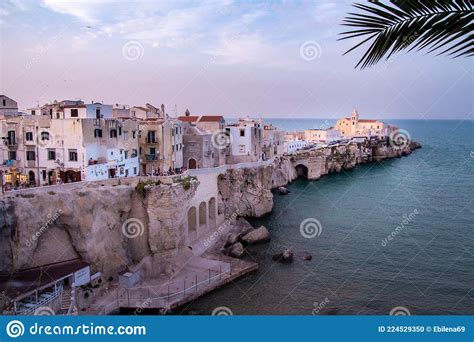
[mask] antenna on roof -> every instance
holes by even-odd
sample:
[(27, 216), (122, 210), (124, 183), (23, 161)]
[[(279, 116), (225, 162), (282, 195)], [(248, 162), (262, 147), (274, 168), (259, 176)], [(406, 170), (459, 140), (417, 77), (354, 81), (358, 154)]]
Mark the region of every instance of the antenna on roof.
[(175, 104), (175, 117), (177, 117), (177, 104)]

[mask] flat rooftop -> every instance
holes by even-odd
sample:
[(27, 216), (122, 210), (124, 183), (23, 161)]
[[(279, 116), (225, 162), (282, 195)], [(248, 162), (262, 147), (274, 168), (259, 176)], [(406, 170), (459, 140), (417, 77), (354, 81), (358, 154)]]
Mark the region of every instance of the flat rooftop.
[(79, 259), (46, 265), (39, 267), (22, 270), (14, 274), (0, 274), (0, 292), (12, 299), (40, 288), (45, 287), (89, 265), (89, 264)]

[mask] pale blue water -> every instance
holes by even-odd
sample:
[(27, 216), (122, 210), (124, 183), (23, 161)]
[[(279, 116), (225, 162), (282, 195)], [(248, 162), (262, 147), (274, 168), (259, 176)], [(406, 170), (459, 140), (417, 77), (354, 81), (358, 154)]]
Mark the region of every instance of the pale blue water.
[[(246, 259), (256, 261), (261, 265), (258, 271), (201, 298), (175, 313), (185, 313), (192, 309), (207, 315), (216, 307), (227, 306), (236, 314), (286, 314), (311, 315), (314, 308), (321, 302), (319, 314), (388, 314), (393, 307), (406, 307), (413, 314), (474, 314), (474, 211), (473, 207), (474, 179), (474, 121), (392, 121), (405, 130), (424, 147), (408, 157), (360, 166), (350, 171), (326, 176), (317, 181), (299, 180), (288, 186), (291, 192), (288, 196), (275, 195), (274, 211), (265, 218), (251, 221), (254, 226), (262, 224), (268, 227), (272, 235), (272, 241), (268, 244), (252, 246)], [(313, 255), (313, 261), (303, 261), (298, 257), (292, 264), (282, 264), (272, 261), (271, 256), (285, 248), (292, 248), (296, 254), (307, 251)], [(305, 218), (316, 218), (321, 222), (322, 230), (320, 236), (308, 239), (300, 235), (299, 224)], [(320, 126), (325, 120), (276, 120), (269, 120), (283, 129), (291, 130)], [(415, 209), (418, 213), (385, 247), (380, 244), (403, 220), (404, 216), (413, 214)]]

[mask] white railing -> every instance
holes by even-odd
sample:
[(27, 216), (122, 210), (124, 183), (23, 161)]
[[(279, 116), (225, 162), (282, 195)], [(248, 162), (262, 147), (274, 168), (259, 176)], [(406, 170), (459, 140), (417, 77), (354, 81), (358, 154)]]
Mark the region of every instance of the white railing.
[(220, 267), (219, 271), (209, 270), (205, 272), (196, 273), (193, 277), (187, 277), (182, 280), (173, 282), (159, 286), (144, 286), (128, 288), (119, 288), (114, 291), (116, 298), (110, 303), (104, 306), (102, 313), (107, 314), (122, 307), (133, 308), (140, 310), (151, 308), (157, 309), (160, 308), (170, 308), (171, 304), (181, 300), (185, 300), (186, 296), (189, 296), (205, 289), (211, 284), (215, 284), (231, 275), (231, 268), (229, 263), (224, 268)]
[[(28, 307), (24, 307), (11, 311), (11, 314), (18, 315), (33, 315), (38, 308), (42, 307), (47, 306), (52, 302), (61, 296), (63, 291), (63, 287), (62, 286), (58, 286), (55, 291), (54, 291), (47, 297), (41, 299), (32, 303), (27, 303), (32, 305)], [(22, 305), (21, 301), (20, 303), (15, 304), (18, 305), (18, 304)]]

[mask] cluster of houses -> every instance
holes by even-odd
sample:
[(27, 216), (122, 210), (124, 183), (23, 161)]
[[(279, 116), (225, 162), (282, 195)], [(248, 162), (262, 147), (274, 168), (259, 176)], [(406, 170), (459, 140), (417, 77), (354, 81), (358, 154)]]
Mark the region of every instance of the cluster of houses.
[(355, 110), (350, 118), (344, 118), (338, 121), (336, 126), (326, 129), (315, 129), (302, 132), (285, 133), (261, 120), (246, 118), (227, 123), (222, 115), (193, 115), (187, 110), (182, 116), (172, 117), (166, 113), (164, 104), (159, 107), (148, 104), (142, 106), (113, 105), (96, 102), (86, 103), (80, 100), (69, 100), (57, 101), (33, 108), (27, 109), (26, 113), (19, 112), (17, 102), (4, 95), (0, 95), (0, 136), (2, 140), (0, 157), (2, 184), (6, 189), (33, 186), (52, 185), (71, 182), (143, 175), (167, 175), (179, 173), (186, 169), (209, 168), (238, 163), (257, 162), (319, 144), (331, 144), (347, 137), (357, 137), (386, 136), (388, 125), (377, 120), (360, 120)]
[(17, 102), (1, 94), (0, 99), (0, 135), (2, 139), (0, 158), (3, 185), (7, 188), (50, 185), (86, 180), (96, 180), (143, 175), (167, 175), (179, 173), (186, 169), (217, 167), (226, 164), (262, 161), (284, 153), (284, 134), (272, 125), (265, 125), (262, 120), (241, 119), (234, 123), (227, 123), (222, 116), (214, 115), (193, 116), (187, 109), (183, 116), (172, 117), (166, 113), (163, 104), (159, 108), (149, 104), (143, 106), (110, 105), (97, 102), (86, 103), (80, 100), (57, 101), (33, 108), (27, 109), (26, 113), (19, 112)]
[(360, 141), (373, 138), (384, 139), (390, 136), (391, 133), (398, 129), (396, 126), (378, 120), (360, 119), (357, 110), (354, 109), (350, 117), (345, 117), (338, 120), (335, 126), (327, 128), (311, 129), (307, 129), (303, 131), (289, 132), (285, 133), (285, 151), (288, 153), (293, 153), (299, 150), (314, 146), (325, 146), (350, 141)]

